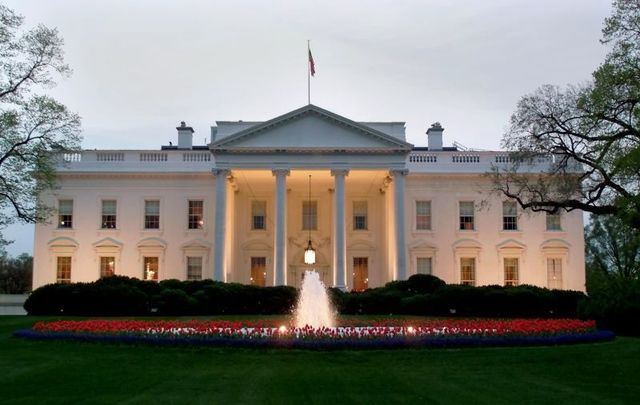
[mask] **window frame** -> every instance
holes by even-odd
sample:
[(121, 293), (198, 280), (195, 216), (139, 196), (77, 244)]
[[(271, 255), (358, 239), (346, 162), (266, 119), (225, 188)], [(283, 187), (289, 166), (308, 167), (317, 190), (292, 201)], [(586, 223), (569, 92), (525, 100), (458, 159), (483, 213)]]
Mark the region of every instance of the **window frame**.
[[(160, 224), (161, 216), (161, 200), (158, 198), (145, 198), (143, 201), (143, 230), (149, 230), (156, 231), (161, 229), (161, 222)], [(147, 202), (158, 202), (158, 210), (157, 214), (147, 214)], [(151, 227), (147, 226), (151, 223), (150, 217), (158, 216), (155, 222), (157, 222), (157, 227)]]
[[(252, 231), (267, 231), (267, 200), (261, 200), (255, 199), (251, 201), (251, 221), (250, 225)], [(259, 206), (257, 205), (262, 205), (262, 209), (263, 213), (262, 215), (256, 215), (259, 210), (255, 209)], [(259, 217), (261, 222), (262, 227), (256, 227), (256, 221)]]
[[(197, 198), (199, 199), (187, 199), (187, 230), (204, 230), (204, 212), (205, 212), (203, 199)], [(200, 203), (200, 213), (195, 212), (195, 208), (199, 208), (191, 205), (193, 203)]]
[[(434, 261), (432, 256), (417, 256), (416, 259), (416, 274), (422, 274), (433, 275), (433, 263)], [(424, 260), (427, 259), (429, 264), (429, 271), (425, 273), (420, 271), (421, 267), (420, 264), (421, 260)]]
[[(460, 284), (465, 285), (476, 286), (477, 282), (477, 258), (475, 257), (464, 256), (459, 258), (460, 273)], [(470, 271), (471, 277), (465, 277), (465, 270), (463, 261), (467, 261), (465, 260), (470, 260), (472, 265)]]
[[(58, 201), (58, 216), (57, 229), (73, 229), (73, 222), (74, 200), (70, 198), (59, 198)], [(70, 202), (70, 212), (63, 214), (61, 208), (62, 202)]]
[[(302, 200), (302, 231), (318, 231), (318, 200)], [(313, 212), (305, 214), (305, 204), (309, 204), (309, 207), (313, 208)], [(312, 222), (312, 227), (308, 227), (306, 219), (309, 218), (309, 221)]]
[[(353, 231), (366, 231), (369, 229), (368, 212), (368, 200), (353, 200), (352, 203)], [(356, 210), (356, 204), (363, 204), (360, 208), (364, 207), (364, 215), (357, 215)]]
[[(518, 224), (518, 207), (516, 201), (503, 201), (502, 206), (502, 231), (518, 231), (519, 229)], [(514, 209), (513, 213), (507, 211), (507, 205), (511, 205)]]
[[(432, 200), (415, 200), (414, 209), (415, 207), (415, 214), (414, 218), (415, 222), (415, 231), (432, 231)], [(422, 203), (426, 204), (428, 213), (426, 214), (419, 214), (419, 204)], [(424, 228), (419, 224), (421, 224), (420, 217), (424, 217), (423, 220), (426, 224)]]
[[(556, 256), (546, 256), (547, 266), (547, 288), (552, 289), (563, 289), (564, 283), (563, 284), (564, 261), (562, 257)], [(559, 273), (559, 277), (551, 279), (551, 270), (549, 264), (554, 263), (552, 271), (554, 275)], [(555, 263), (560, 264), (556, 267)], [(559, 266), (559, 272), (557, 271)], [(552, 281), (554, 285), (552, 287)]]
[[(201, 256), (195, 256), (188, 255), (186, 258), (186, 281), (199, 281), (203, 280), (203, 276), (204, 258)], [(194, 272), (192, 272), (194, 265), (190, 262), (196, 259), (200, 260), (199, 267), (199, 276), (197, 277), (194, 276)]]
[[(73, 257), (68, 255), (62, 256), (64, 255), (56, 256), (56, 284), (68, 284), (72, 282), (72, 263)], [(66, 259), (67, 263), (61, 263), (61, 259)], [(61, 268), (61, 266), (65, 266), (68, 268)], [(63, 277), (68, 276), (69, 277)]]
[[(159, 280), (160, 258), (159, 256), (153, 256), (149, 255), (149, 256), (145, 255), (142, 262), (143, 266), (142, 265), (143, 279), (145, 281), (153, 281), (158, 282)], [(147, 260), (149, 259), (155, 259), (156, 265), (155, 273), (154, 274), (152, 278), (147, 278), (148, 275), (151, 270), (148, 266)]]
[[(552, 214), (548, 212), (546, 212), (545, 219), (545, 231), (548, 232), (561, 232), (563, 231), (562, 222), (562, 214), (559, 212)], [(557, 229), (550, 227), (551, 221), (550, 223), (550, 218), (557, 218)]]
[[(520, 257), (503, 257), (503, 272), (504, 286), (514, 287), (520, 284)], [(507, 261), (515, 261), (515, 268), (511, 277), (508, 277), (508, 266)]]
[[(475, 202), (472, 200), (460, 200), (458, 206), (459, 221), (458, 228), (459, 231), (476, 231), (475, 216)], [(471, 215), (463, 215), (462, 208), (462, 204), (471, 204), (472, 210)], [(470, 228), (465, 224), (471, 224)], [(470, 218), (470, 220), (467, 219)]]
[[(118, 204), (116, 199), (112, 198), (105, 198), (100, 200), (100, 216), (101, 214), (100, 229), (103, 230), (110, 230), (117, 229), (117, 212)], [(114, 202), (114, 209), (113, 214), (108, 214), (110, 213), (105, 214), (105, 202)]]
[[(114, 256), (101, 256), (103, 255), (99, 256), (99, 278), (111, 277), (112, 276), (116, 275), (116, 257)], [(107, 272), (106, 267), (111, 264), (111, 274), (106, 274)], [(106, 260), (111, 259), (111, 263), (110, 263)]]

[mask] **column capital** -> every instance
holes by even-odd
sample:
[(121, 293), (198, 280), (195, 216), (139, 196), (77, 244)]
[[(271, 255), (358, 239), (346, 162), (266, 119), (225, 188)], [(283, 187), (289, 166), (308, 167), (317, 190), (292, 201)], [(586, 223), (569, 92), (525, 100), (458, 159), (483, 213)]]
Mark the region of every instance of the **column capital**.
[(408, 175), (409, 171), (408, 169), (392, 169), (390, 170), (389, 171), (390, 175), (394, 177), (400, 176), (404, 176)]
[(338, 176), (348, 176), (349, 172), (349, 169), (332, 169), (331, 171), (331, 175), (335, 177)]
[(275, 176), (289, 176), (290, 174), (290, 170), (288, 169), (273, 169), (272, 171), (272, 175)]
[(217, 177), (218, 176), (226, 177), (230, 174), (230, 170), (228, 169), (212, 169), (212, 174)]

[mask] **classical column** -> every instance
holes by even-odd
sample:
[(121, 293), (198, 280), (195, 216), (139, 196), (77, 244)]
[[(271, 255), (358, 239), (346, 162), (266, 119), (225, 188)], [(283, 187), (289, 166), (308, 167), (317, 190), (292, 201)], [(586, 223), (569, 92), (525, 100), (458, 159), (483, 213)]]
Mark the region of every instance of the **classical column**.
[(271, 172), (276, 178), (276, 209), (274, 259), (274, 286), (286, 285), (287, 256), (286, 243), (286, 177), (289, 175), (290, 171), (286, 169), (278, 169)]
[(334, 221), (333, 226), (334, 230), (333, 245), (334, 287), (345, 291), (347, 285), (346, 280), (346, 242), (345, 207), (345, 178), (350, 171), (342, 169), (340, 170), (332, 170), (330, 175), (334, 176)]
[(225, 281), (225, 250), (226, 228), (226, 194), (227, 178), (229, 174), (229, 170), (223, 169), (213, 169), (212, 172), (215, 177), (215, 193), (214, 230), (214, 266), (213, 279), (217, 281)]
[(393, 177), (394, 183), (395, 236), (396, 260), (395, 267), (395, 280), (406, 280), (407, 276), (407, 255), (405, 235), (405, 177), (408, 173), (408, 170), (405, 169), (401, 170), (391, 170), (390, 173)]

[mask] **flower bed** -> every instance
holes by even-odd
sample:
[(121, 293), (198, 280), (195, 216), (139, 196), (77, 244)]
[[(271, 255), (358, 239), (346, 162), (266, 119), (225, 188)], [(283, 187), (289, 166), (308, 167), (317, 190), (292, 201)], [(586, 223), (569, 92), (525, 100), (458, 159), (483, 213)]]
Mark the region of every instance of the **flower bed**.
[(148, 343), (160, 345), (219, 345), (234, 346), (316, 348), (378, 348), (426, 346), (431, 347), (496, 346), (521, 345), (546, 345), (602, 341), (614, 338), (612, 332), (596, 330), (594, 322), (571, 319), (432, 319), (418, 320), (386, 319), (379, 321), (373, 321), (347, 320), (332, 328), (297, 328), (279, 324), (275, 321), (262, 321), (152, 320), (96, 320), (37, 322), (32, 329), (16, 331), (14, 335), (20, 337), (45, 340), (66, 340), (135, 343)]

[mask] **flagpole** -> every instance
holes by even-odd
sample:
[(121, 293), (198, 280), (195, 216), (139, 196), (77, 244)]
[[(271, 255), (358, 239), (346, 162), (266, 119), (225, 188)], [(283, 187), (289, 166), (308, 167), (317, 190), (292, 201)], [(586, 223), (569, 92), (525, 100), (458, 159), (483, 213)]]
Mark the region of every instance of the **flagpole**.
[(310, 51), (310, 40), (308, 40), (307, 43), (308, 47), (307, 58), (307, 69), (308, 89), (308, 104), (310, 104), (310, 69), (311, 69), (309, 57)]

